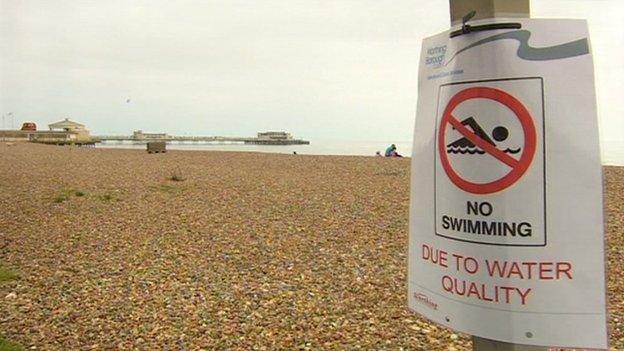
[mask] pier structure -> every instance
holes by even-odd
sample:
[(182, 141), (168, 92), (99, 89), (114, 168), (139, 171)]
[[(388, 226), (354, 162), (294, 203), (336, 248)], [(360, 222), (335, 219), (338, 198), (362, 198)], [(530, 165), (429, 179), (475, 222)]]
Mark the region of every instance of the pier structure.
[(95, 142), (130, 142), (138, 144), (142, 144), (150, 142), (158, 142), (177, 143), (182, 144), (186, 143), (229, 144), (235, 143), (259, 145), (307, 145), (311, 142), (300, 139), (294, 139), (290, 133), (282, 132), (259, 132), (257, 137), (234, 137), (212, 136), (174, 136), (163, 133), (145, 133), (141, 131), (135, 131), (132, 135), (126, 136), (105, 135), (92, 137)]
[(264, 145), (309, 145), (309, 141), (294, 138), (290, 133), (279, 131), (258, 132), (256, 137), (195, 136), (173, 136), (166, 133), (150, 133), (139, 130), (134, 131), (132, 135), (112, 135), (92, 136), (83, 124), (66, 119), (48, 125), (49, 130), (37, 130), (36, 124), (32, 122), (25, 122), (21, 130), (0, 130), (0, 141), (26, 141), (40, 143), (62, 145), (92, 145), (103, 142), (113, 142), (122, 143), (127, 142), (135, 144), (146, 144), (152, 142), (161, 142), (182, 144), (187, 143), (220, 144), (241, 144)]

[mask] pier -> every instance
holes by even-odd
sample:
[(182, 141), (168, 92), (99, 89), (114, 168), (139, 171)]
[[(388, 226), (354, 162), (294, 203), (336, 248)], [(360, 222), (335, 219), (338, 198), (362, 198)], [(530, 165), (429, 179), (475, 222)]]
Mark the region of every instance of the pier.
[(234, 137), (212, 136), (172, 136), (165, 133), (145, 133), (141, 131), (135, 131), (132, 135), (126, 136), (117, 136), (113, 135), (103, 136), (93, 136), (92, 139), (95, 142), (120, 142), (118, 143), (128, 142), (145, 144), (149, 142), (186, 143), (203, 143), (222, 144), (237, 143), (259, 145), (307, 145), (311, 142), (300, 139), (294, 139), (290, 133), (282, 132), (264, 132), (258, 133), (257, 137)]
[(173, 136), (166, 133), (150, 133), (139, 130), (135, 131), (130, 135), (108, 135), (92, 136), (83, 124), (66, 119), (48, 125), (49, 130), (38, 130), (36, 124), (32, 122), (25, 122), (20, 130), (0, 130), (0, 141), (27, 141), (39, 143), (61, 145), (94, 145), (98, 143), (114, 142), (121, 143), (127, 142), (135, 144), (146, 144), (150, 142), (161, 142), (182, 144), (186, 143), (217, 144), (231, 144), (235, 143), (257, 145), (309, 145), (309, 141), (301, 139), (295, 139), (290, 133), (282, 131), (276, 131), (258, 132), (256, 137), (195, 136)]

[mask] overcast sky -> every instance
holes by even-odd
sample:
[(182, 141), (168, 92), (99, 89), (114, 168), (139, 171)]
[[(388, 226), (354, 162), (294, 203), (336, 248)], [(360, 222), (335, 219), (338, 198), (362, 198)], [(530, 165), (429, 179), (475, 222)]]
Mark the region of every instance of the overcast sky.
[[(95, 134), (129, 134), (136, 129), (183, 134), (250, 136), (261, 130), (286, 130), (306, 139), (411, 140), (417, 95), (418, 58), (422, 39), (449, 28), (448, 2), (444, 0), (355, 0), (351, 1), (269, 0), (172, 1), (168, 0), (120, 1), (0, 0), (0, 113), (14, 112), (16, 126), (31, 120), (42, 126), (65, 117), (84, 123)], [(622, 23), (624, 4), (623, 0), (532, 0), (532, 16), (540, 18), (585, 18), (589, 20), (595, 62), (602, 138), (621, 146), (624, 139), (624, 27)]]

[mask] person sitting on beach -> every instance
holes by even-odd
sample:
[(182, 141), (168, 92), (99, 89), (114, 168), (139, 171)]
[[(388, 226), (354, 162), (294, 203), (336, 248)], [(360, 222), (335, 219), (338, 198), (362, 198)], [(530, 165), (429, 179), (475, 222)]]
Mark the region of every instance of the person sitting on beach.
[(385, 152), (385, 157), (402, 157), (402, 155), (398, 154), (399, 153), (395, 150), (397, 149), (395, 144), (393, 144), (387, 148)]

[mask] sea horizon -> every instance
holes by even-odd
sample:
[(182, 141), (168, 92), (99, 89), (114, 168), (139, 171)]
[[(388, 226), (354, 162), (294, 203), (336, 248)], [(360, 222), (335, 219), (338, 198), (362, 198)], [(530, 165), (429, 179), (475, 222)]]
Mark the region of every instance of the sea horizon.
[[(312, 140), (309, 145), (265, 145), (245, 144), (238, 142), (222, 143), (207, 143), (181, 142), (168, 143), (167, 148), (171, 150), (217, 151), (253, 152), (291, 154), (295, 153), (303, 155), (353, 156), (375, 156), (377, 151), (383, 155), (387, 147), (394, 143), (397, 147), (397, 152), (403, 156), (411, 157), (412, 149), (412, 141), (363, 141), (341, 140)], [(131, 142), (105, 142), (98, 143), (96, 147), (102, 148), (145, 149), (145, 143)]]
[[(378, 150), (382, 155), (386, 148), (392, 144), (397, 145), (397, 150), (402, 156), (411, 157), (413, 145), (412, 141), (399, 140), (395, 141), (362, 141), (325, 139), (327, 140), (311, 140), (310, 145), (258, 145), (235, 143), (171, 143), (166, 146), (171, 150), (210, 151), (251, 152), (291, 154), (295, 153), (303, 155), (353, 156), (374, 156)], [(602, 141), (601, 164), (607, 166), (624, 166), (624, 141)], [(97, 144), (96, 148), (145, 149), (145, 143), (129, 142), (105, 142)]]

